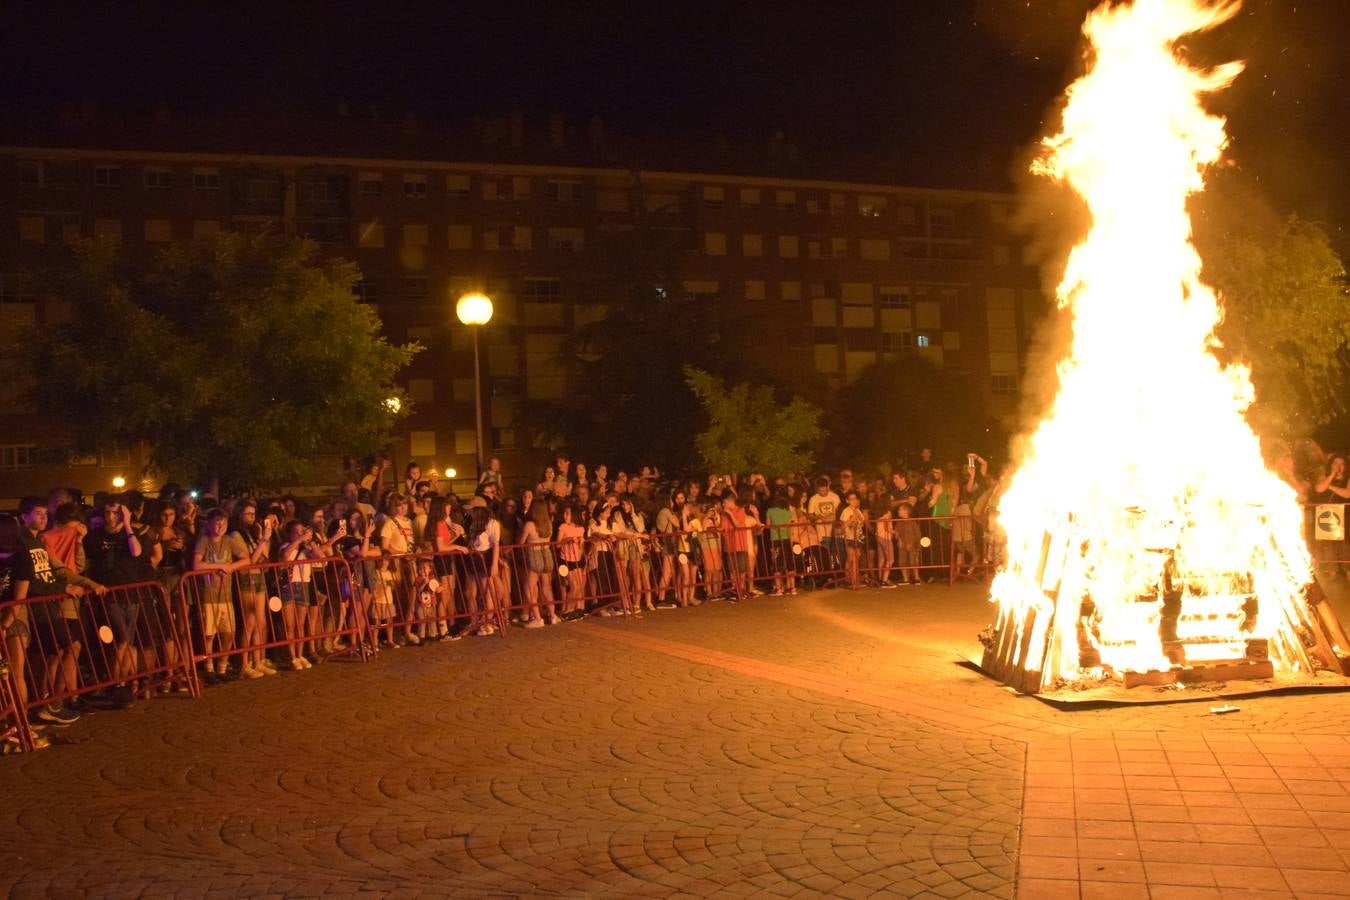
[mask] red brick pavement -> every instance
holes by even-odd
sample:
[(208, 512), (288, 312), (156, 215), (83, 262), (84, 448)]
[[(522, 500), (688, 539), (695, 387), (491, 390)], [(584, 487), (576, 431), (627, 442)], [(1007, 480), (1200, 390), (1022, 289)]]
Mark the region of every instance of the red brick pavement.
[(989, 613), (976, 589), (944, 588), (772, 599), (583, 624), (387, 654), (371, 665), (344, 664), (213, 690), (201, 701), (158, 701), (88, 719), (68, 731), (69, 744), (0, 765), (1, 884), (14, 896), (310, 896), (325, 894), (707, 896), (716, 895), (1121, 897), (1311, 897), (1350, 893), (1349, 775), (1350, 695), (1244, 700), (1239, 714), (1214, 718), (1203, 703), (1065, 713), (998, 687), (956, 663)]

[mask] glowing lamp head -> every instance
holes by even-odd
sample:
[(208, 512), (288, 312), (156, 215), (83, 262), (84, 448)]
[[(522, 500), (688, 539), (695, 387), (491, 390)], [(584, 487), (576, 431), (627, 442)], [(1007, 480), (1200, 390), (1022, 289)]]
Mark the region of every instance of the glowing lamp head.
[(456, 314), (461, 323), (472, 326), (477, 325), (485, 325), (491, 320), (493, 313), (493, 305), (491, 299), (485, 294), (478, 292), (471, 292), (460, 297), (456, 305)]
[(390, 397), (385, 400), (384, 404), (386, 408), (390, 413), (397, 414), (401, 411), (401, 400), (397, 397)]
[(115, 489), (120, 490), (126, 486), (126, 480), (123, 476), (119, 475), (112, 478), (112, 485)]
[(457, 470), (453, 468), (447, 468), (445, 471), (445, 476), (448, 480), (457, 477)]

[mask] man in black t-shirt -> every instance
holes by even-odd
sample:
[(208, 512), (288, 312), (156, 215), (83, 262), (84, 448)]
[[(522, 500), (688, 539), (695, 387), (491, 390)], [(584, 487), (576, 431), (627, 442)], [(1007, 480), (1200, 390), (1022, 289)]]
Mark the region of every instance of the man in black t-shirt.
[[(100, 582), (111, 585), (128, 585), (146, 579), (149, 575), (142, 554), (142, 545), (135, 532), (130, 512), (119, 498), (109, 498), (104, 507), (103, 525), (85, 536), (84, 545), (92, 576)], [(120, 680), (131, 678), (137, 670), (136, 651), (133, 645), (142, 611), (138, 595), (119, 590), (115, 598), (103, 604), (115, 642), (115, 656), (111, 677)]]

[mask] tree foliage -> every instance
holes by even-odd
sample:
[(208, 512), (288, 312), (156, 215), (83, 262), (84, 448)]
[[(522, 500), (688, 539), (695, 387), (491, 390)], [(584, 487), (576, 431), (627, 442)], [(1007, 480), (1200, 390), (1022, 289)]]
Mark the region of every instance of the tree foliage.
[(783, 474), (808, 471), (814, 461), (812, 449), (824, 434), (820, 425), (823, 409), (795, 396), (785, 405), (778, 403), (772, 386), (744, 383), (728, 388), (723, 380), (702, 370), (687, 366), (684, 370), (685, 381), (707, 415), (708, 427), (696, 435), (694, 442), (706, 471), (729, 474), (756, 472)]
[(1197, 202), (1196, 243), (1204, 264), (1202, 278), (1219, 292), (1226, 316), (1217, 331), (1222, 343), (1221, 358), (1249, 364), (1257, 397), (1249, 415), (1262, 433), (1285, 438), (1299, 438), (1347, 410), (1343, 398), (1347, 373), (1345, 348), (1350, 340), (1350, 298), (1346, 290), (1344, 267), (1321, 227), (1294, 216), (1281, 217), (1266, 207), (1235, 175), (1219, 176)]
[(881, 467), (898, 461), (925, 447), (932, 449), (937, 459), (954, 459), (976, 451), (993, 460), (1003, 454), (1008, 438), (997, 421), (987, 410), (978, 389), (969, 377), (939, 368), (921, 357), (907, 356), (869, 366), (840, 390), (834, 410), (836, 417), (830, 424), (830, 453), (836, 462), (859, 467)]
[(151, 467), (174, 479), (203, 484), (217, 478), (226, 487), (274, 486), (308, 477), (316, 458), (368, 454), (384, 444), (397, 413), (385, 402), (393, 396), (406, 413), (407, 402), (392, 380), (419, 348), (392, 345), (381, 336), (377, 314), (352, 296), (359, 270), (349, 261), (320, 259), (313, 242), (224, 233), (210, 240), (174, 245), (141, 265), (133, 264), (103, 243), (78, 247), (72, 266), (43, 275), (43, 290), (69, 303), (70, 321), (26, 334), (21, 349), (32, 377), (29, 400), (72, 428), (76, 451), (148, 443)]
[[(518, 424), (535, 430), (542, 442), (565, 446), (577, 456), (614, 465), (659, 464), (662, 468), (679, 469), (694, 463), (693, 437), (702, 410), (694, 396), (680, 387), (685, 365), (721, 374), (734, 370), (744, 362), (732, 350), (738, 325), (715, 296), (687, 294), (680, 276), (681, 231), (650, 224), (639, 214), (631, 227), (602, 233), (594, 245), (600, 276), (588, 287), (589, 303), (577, 309), (582, 318), (564, 342), (558, 363), (576, 389), (564, 400), (528, 401), (520, 406)], [(642, 208), (639, 196), (633, 208)]]

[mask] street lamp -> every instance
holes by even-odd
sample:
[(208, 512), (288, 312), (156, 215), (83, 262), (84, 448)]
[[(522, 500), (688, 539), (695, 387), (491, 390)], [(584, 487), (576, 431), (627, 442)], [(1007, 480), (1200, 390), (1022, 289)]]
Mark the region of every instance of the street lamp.
[(476, 434), (476, 452), (477, 472), (482, 473), (484, 462), (484, 437), (479, 340), (479, 331), (491, 320), (493, 313), (493, 303), (487, 295), (480, 292), (470, 292), (460, 297), (456, 305), (456, 314), (461, 323), (471, 328), (473, 334)]

